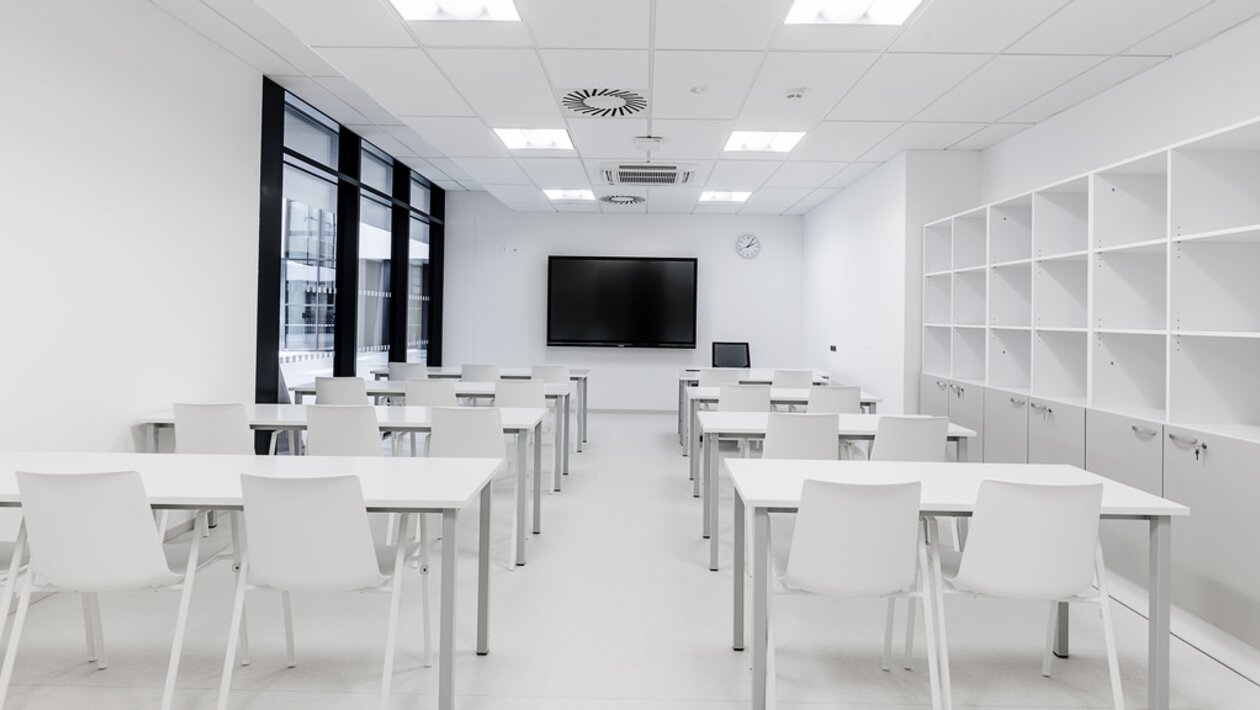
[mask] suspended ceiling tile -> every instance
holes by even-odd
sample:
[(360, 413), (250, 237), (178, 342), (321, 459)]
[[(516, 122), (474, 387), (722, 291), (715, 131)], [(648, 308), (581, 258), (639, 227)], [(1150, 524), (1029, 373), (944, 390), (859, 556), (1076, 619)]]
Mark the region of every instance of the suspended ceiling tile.
[(424, 52), (417, 48), (324, 48), (319, 51), (341, 73), (360, 87), (396, 116), (472, 116), (473, 112)]
[(860, 157), (865, 162), (883, 162), (907, 150), (942, 150), (983, 128), (986, 124), (972, 123), (907, 123)]
[(855, 160), (902, 125), (897, 122), (841, 122), (827, 121), (820, 124), (806, 135), (789, 156), (790, 161), (846, 162)]
[(273, 77), (276, 82), (295, 95), (340, 123), (347, 124), (363, 124), (372, 122), (358, 110), (326, 88), (316, 80), (308, 77), (289, 77)]
[(486, 190), (502, 202), (509, 205), (526, 204), (541, 204), (550, 206), (550, 202), (539, 188), (529, 185), (505, 185), (483, 184)]
[(648, 49), (649, 44), (651, 3), (647, 0), (515, 0), (523, 21), (531, 28), (539, 47), (556, 48)]
[(1022, 123), (995, 123), (987, 126), (951, 146), (951, 150), (983, 150), (1024, 130), (1034, 124)]
[(790, 50), (799, 50), (858, 52), (882, 51), (896, 35), (900, 27), (888, 25), (858, 25), (786, 24), (780, 27), (771, 42), (771, 49)]
[(530, 49), (432, 49), (429, 55), (477, 113), (495, 128), (561, 128), (562, 121), (557, 102), (536, 52)]
[(1066, 7), (1011, 46), (1008, 51), (1020, 53), (1042, 54), (1113, 54), (1121, 51), (1185, 17), (1212, 0), (1075, 0)]
[(812, 192), (814, 188), (770, 188), (766, 187), (755, 191), (745, 204), (749, 206), (762, 207), (776, 207), (781, 211), (791, 206)]
[(897, 52), (966, 52), (993, 53), (1001, 51), (1064, 6), (1069, 0), (934, 0), (906, 25), (902, 33), (891, 45), (891, 50)]
[[(825, 117), (842, 97), (878, 57), (874, 54), (771, 52), (766, 58), (747, 100), (736, 122), (738, 130), (762, 130), (801, 131), (808, 130)], [(803, 97), (795, 99), (787, 98), (788, 90), (804, 87)]]
[(916, 120), (974, 122), (991, 122), (1002, 118), (1015, 109), (1046, 93), (1104, 61), (1104, 57), (1037, 55), (1000, 55), (972, 74), (952, 90), (916, 116)]
[(416, 131), (420, 137), (447, 156), (464, 157), (506, 157), (508, 153), (507, 149), (494, 133), (477, 118), (441, 117), (401, 117), (402, 121)]
[(258, 4), (292, 30), (302, 41), (311, 46), (323, 46), (396, 47), (415, 46), (415, 42), (404, 26), (400, 17), (387, 2), (380, 0), (338, 0), (331, 2), (311, 2), (307, 0), (255, 0)]
[(815, 188), (823, 184), (845, 167), (847, 163), (839, 162), (788, 161), (782, 164), (766, 183), (766, 187), (778, 187)]
[(887, 121), (904, 121), (909, 119), (981, 66), (992, 55), (970, 54), (885, 54), (876, 62), (827, 117), (832, 120)]
[(1150, 57), (1123, 56), (1110, 59), (1003, 117), (1003, 121), (1034, 123), (1042, 121), (1059, 112), (1082, 102), (1164, 61), (1164, 57)]
[(411, 21), (406, 23), (424, 47), (528, 47), (533, 45), (528, 28), (523, 22), (493, 21), (473, 21), (469, 22), (447, 21)]
[(656, 48), (661, 49), (733, 49), (764, 50), (786, 17), (790, 0), (667, 0), (656, 4)]
[(352, 106), (371, 122), (379, 124), (387, 124), (396, 123), (398, 119), (390, 112), (382, 106), (370, 95), (353, 82), (343, 77), (321, 77), (316, 80), (325, 88)]
[(406, 146), (414, 154), (424, 158), (440, 158), (446, 156), (422, 138), (409, 125), (383, 125), (384, 130)]
[(856, 182), (884, 163), (878, 162), (853, 162), (825, 184), (826, 188), (844, 188)]
[(653, 134), (664, 139), (660, 149), (653, 152), (652, 158), (663, 160), (693, 160), (712, 159), (720, 154), (729, 139), (733, 123), (726, 121), (700, 120), (670, 120), (658, 119), (653, 122)]
[(642, 160), (645, 155), (634, 147), (634, 137), (647, 134), (647, 121), (643, 119), (586, 119), (572, 118), (567, 121), (569, 133), (575, 147), (583, 159), (619, 159)]
[(759, 189), (778, 168), (782, 161), (741, 161), (717, 160), (707, 182), (707, 189), (725, 191), (750, 191)]
[(1130, 48), (1124, 53), (1139, 55), (1174, 55), (1203, 43), (1220, 33), (1260, 15), (1260, 4), (1254, 0), (1217, 0), (1175, 24), (1161, 31)]
[(649, 53), (645, 50), (595, 50), (573, 49), (547, 49), (540, 52), (551, 83), (559, 91), (583, 88), (608, 88), (638, 91), (646, 95), (649, 84)]
[(264, 75), (297, 75), (302, 73), (281, 55), (235, 25), (214, 9), (199, 0), (153, 0), (154, 4), (181, 20), (213, 42), (244, 61)]
[(658, 50), (655, 54), (653, 90), (649, 100), (654, 118), (703, 119), (733, 119), (739, 114), (763, 60), (763, 52), (675, 52)]
[(535, 184), (543, 188), (568, 189), (588, 187), (589, 183), (585, 169), (581, 160), (574, 158), (518, 158), (516, 162)]
[(514, 160), (507, 158), (457, 158), (453, 161), (476, 181), (483, 184), (506, 185), (531, 185), (532, 181), (517, 165)]

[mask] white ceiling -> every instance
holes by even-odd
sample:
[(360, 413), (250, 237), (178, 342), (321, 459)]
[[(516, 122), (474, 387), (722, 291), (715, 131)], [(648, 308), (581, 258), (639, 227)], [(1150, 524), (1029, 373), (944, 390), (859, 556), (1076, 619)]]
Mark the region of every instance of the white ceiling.
[[(486, 190), (514, 209), (529, 211), (803, 214), (903, 150), (981, 150), (1259, 14), (1258, 0), (927, 0), (903, 27), (783, 25), (791, 0), (515, 0), (522, 22), (405, 22), (386, 0), (151, 0), (167, 11), (448, 190)], [(629, 190), (599, 184), (600, 164), (642, 161), (690, 163), (697, 175), (690, 186)], [(566, 90), (624, 88), (647, 96), (648, 108), (633, 118), (590, 119), (566, 112), (558, 99)], [(806, 138), (789, 154), (722, 152), (731, 130), (807, 131)], [(508, 151), (491, 128), (567, 128), (575, 145), (572, 151)], [(601, 194), (630, 193), (648, 198), (638, 207), (549, 203), (542, 188), (589, 188)], [(701, 189), (753, 191), (745, 205), (697, 204)], [(633, 147), (634, 136), (663, 136), (662, 148), (647, 155)], [(787, 100), (788, 89), (805, 88), (802, 98)]]

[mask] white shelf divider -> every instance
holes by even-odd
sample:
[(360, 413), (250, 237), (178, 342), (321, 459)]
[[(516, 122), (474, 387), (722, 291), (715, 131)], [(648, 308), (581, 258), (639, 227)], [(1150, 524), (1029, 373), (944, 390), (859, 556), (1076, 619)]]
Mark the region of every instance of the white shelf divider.
[(1248, 140), (1232, 143), (1227, 136), (1219, 136), (1201, 143), (1173, 151), (1171, 165), (1172, 196), (1171, 215), (1172, 237), (1260, 224), (1260, 201), (1256, 197), (1260, 192), (1260, 146), (1246, 147)]
[(1173, 335), (1172, 340), (1169, 403), (1169, 419), (1176, 423), (1239, 427), (1260, 427), (1260, 339), (1222, 338), (1207, 336)]
[(1104, 329), (1167, 329), (1167, 292), (1168, 252), (1166, 244), (1156, 244), (1140, 248), (1096, 254), (1093, 258), (1094, 270), (1094, 327)]
[(1011, 326), (1031, 326), (1031, 313), (1032, 293), (1031, 262), (1017, 265), (997, 266), (990, 268), (990, 322), (994, 327)]
[(995, 387), (1023, 390), (1029, 389), (1031, 382), (1031, 331), (994, 328), (990, 330), (989, 345), (989, 370), (988, 385)]
[(984, 270), (955, 273), (953, 287), (953, 324), (958, 325), (975, 325), (984, 326), (986, 319), (986, 284), (987, 276)]
[(952, 366), (952, 377), (956, 379), (984, 382), (986, 373), (985, 329), (981, 328), (954, 328), (953, 333)]
[(1017, 199), (995, 205), (990, 209), (989, 218), (990, 250), (992, 263), (999, 263), (1029, 259), (1032, 255), (1032, 196), (1024, 196)]
[(1088, 208), (1089, 204), (1088, 179), (1082, 178), (1034, 193), (1032, 211), (1034, 256), (1040, 258), (1088, 250)]
[(960, 269), (983, 266), (987, 263), (987, 210), (979, 209), (953, 219), (953, 268)]
[(1148, 415), (1153, 411), (1163, 412), (1166, 408), (1166, 387), (1168, 342), (1165, 334), (1150, 335), (1094, 333), (1092, 405), (1113, 411), (1144, 411)]
[(1085, 256), (1077, 258), (1038, 261), (1034, 267), (1033, 302), (1033, 325), (1039, 328), (1086, 328), (1088, 324), (1087, 304), (1088, 300), (1088, 263)]
[(1087, 395), (1087, 365), (1088, 361), (1087, 342), (1088, 334), (1084, 332), (1069, 332), (1036, 330), (1033, 334), (1033, 351), (1032, 394), (1040, 396), (1070, 399), (1084, 399)]
[(1155, 155), (1096, 174), (1093, 186), (1093, 230), (1094, 246), (1100, 249), (1167, 238), (1168, 228), (1168, 153), (1160, 153)]
[[(1172, 247), (1172, 327), (1173, 331), (1225, 331), (1260, 332), (1260, 242), (1242, 241), (1195, 240), (1174, 243)], [(1260, 192), (1255, 198), (1260, 203)]]

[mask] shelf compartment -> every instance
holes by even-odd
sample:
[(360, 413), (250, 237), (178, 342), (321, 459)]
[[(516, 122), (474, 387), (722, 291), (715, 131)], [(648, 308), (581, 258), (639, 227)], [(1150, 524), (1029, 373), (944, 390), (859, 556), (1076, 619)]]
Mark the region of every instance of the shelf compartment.
[(1088, 323), (1087, 309), (1088, 293), (1088, 259), (1083, 255), (1077, 258), (1038, 261), (1034, 268), (1034, 323), (1037, 327), (1052, 328), (1086, 328)]
[(1087, 333), (1037, 330), (1033, 333), (1032, 390), (1034, 395), (1058, 398), (1068, 401), (1083, 400), (1087, 394), (1087, 337)]
[(973, 329), (964, 329), (954, 328), (953, 333), (952, 370), (952, 377), (956, 379), (984, 382), (985, 377), (985, 330), (981, 328)]
[(928, 326), (924, 328), (923, 345), (923, 367), (925, 372), (946, 377), (950, 376), (951, 368), (951, 329), (947, 327)]
[(1173, 150), (1171, 178), (1172, 187), (1171, 232), (1173, 236), (1207, 232), (1260, 223), (1260, 153), (1260, 147), (1246, 141), (1232, 142), (1228, 133), (1196, 143), (1191, 148)]
[(949, 274), (927, 276), (924, 281), (924, 307), (923, 318), (926, 323), (949, 323), (951, 319), (951, 287), (953, 277)]
[(1032, 287), (1030, 262), (1025, 264), (993, 267), (990, 271), (990, 317), (992, 325), (999, 327), (1006, 326), (1031, 326), (1031, 301)]
[(989, 386), (1011, 389), (1027, 390), (1031, 382), (1031, 332), (1027, 330), (1012, 330), (995, 328), (990, 331), (989, 346)]
[(1172, 339), (1169, 404), (1171, 421), (1182, 423), (1194, 422), (1209, 426), (1232, 427), (1260, 427), (1260, 343), (1260, 339), (1227, 338), (1174, 335)]
[(1032, 210), (1034, 254), (1039, 258), (1088, 249), (1088, 209), (1089, 203), (1088, 180), (1083, 178), (1042, 191), (1034, 193)]
[(955, 270), (986, 265), (987, 241), (987, 227), (986, 210), (980, 209), (953, 219), (953, 263)]
[(1162, 411), (1166, 408), (1167, 337), (1162, 335), (1094, 333), (1094, 348), (1092, 402), (1094, 406), (1117, 411)]
[(1032, 196), (1026, 196), (991, 207), (989, 217), (991, 262), (996, 263), (1029, 259), (1032, 254)]
[(924, 229), (923, 245), (924, 257), (924, 273), (947, 271), (952, 268), (952, 229), (950, 220), (927, 225)]
[(1094, 305), (1095, 327), (1105, 329), (1163, 329), (1167, 327), (1167, 247), (1161, 243), (1153, 246), (1097, 254), (1094, 258)]
[(986, 321), (986, 273), (981, 270), (957, 274), (953, 276), (954, 281), (953, 296), (953, 323), (959, 325), (984, 325)]
[(1221, 331), (1260, 332), (1260, 241), (1227, 241), (1223, 238), (1176, 242), (1172, 246), (1172, 330), (1177, 331)]
[(1099, 173), (1095, 177), (1093, 188), (1094, 222), (1093, 235), (1095, 246), (1099, 249), (1166, 238), (1168, 230), (1168, 153), (1162, 153)]

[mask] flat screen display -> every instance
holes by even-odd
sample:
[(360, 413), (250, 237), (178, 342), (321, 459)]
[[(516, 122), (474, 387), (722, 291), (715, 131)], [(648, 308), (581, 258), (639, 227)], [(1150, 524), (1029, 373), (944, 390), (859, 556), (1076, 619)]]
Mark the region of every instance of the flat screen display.
[(549, 260), (547, 338), (548, 346), (586, 346), (664, 348), (694, 348), (696, 340), (696, 292), (697, 260), (693, 258), (660, 258), (551, 256)]

